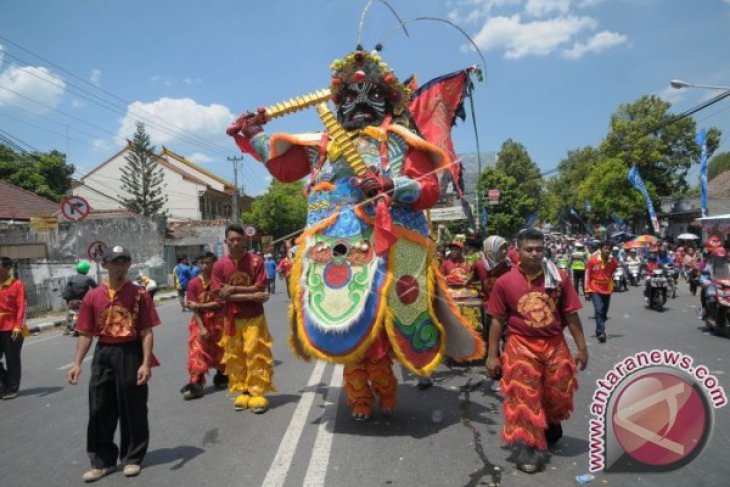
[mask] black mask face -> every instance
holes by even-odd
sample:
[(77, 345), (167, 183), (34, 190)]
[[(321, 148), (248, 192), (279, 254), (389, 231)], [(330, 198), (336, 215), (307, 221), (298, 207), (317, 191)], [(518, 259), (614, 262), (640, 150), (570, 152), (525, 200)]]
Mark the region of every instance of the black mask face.
[(341, 103), (337, 110), (338, 119), (344, 128), (348, 130), (356, 129), (371, 125), (379, 125), (388, 113), (392, 113), (392, 108), (389, 102), (387, 101), (385, 92), (381, 86), (373, 83), (366, 82), (364, 83), (353, 83), (343, 90), (341, 94)]

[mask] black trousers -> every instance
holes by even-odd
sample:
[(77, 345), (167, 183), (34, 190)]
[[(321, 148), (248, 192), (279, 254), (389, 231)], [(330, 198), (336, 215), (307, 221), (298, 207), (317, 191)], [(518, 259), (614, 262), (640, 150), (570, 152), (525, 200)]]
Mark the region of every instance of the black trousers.
[(580, 270), (572, 269), (573, 279), (573, 283), (576, 290), (578, 294), (584, 294), (585, 280), (585, 270)]
[(4, 389), (6, 393), (18, 391), (20, 385), (21, 371), (21, 351), (23, 343), (23, 338), (21, 337), (16, 340), (11, 339), (12, 331), (2, 331), (0, 334), (0, 359), (5, 358), (5, 365), (0, 361), (0, 389)]
[[(103, 468), (116, 466), (118, 457), (123, 465), (141, 463), (147, 451), (149, 443), (148, 408), (148, 385), (136, 385), (137, 370), (141, 366), (143, 357), (141, 340), (120, 344), (110, 344), (98, 343), (93, 356), (89, 389), (89, 411), (90, 415), (87, 433), (87, 450), (93, 468)], [(115, 446), (114, 437), (118, 423), (120, 428), (120, 447)]]
[(268, 284), (267, 289), (270, 295), (271, 294), (275, 294), (276, 283), (276, 279), (274, 278), (272, 279), (268, 279)]

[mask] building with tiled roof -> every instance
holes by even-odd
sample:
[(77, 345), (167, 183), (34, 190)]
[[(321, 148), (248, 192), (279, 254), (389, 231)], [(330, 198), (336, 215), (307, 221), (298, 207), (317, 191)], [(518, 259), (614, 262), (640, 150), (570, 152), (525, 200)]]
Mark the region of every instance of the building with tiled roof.
[(0, 180), (0, 221), (10, 223), (25, 223), (29, 222), (31, 218), (40, 217), (50, 217), (57, 213), (60, 209), (59, 203), (47, 199), (36, 194), (4, 181)]
[[(234, 184), (206, 170), (167, 148), (163, 147), (156, 156), (158, 164), (162, 168), (165, 187), (163, 191), (167, 196), (167, 201), (163, 209), (167, 211), (169, 219), (173, 221), (208, 220), (231, 217), (232, 196), (236, 190)], [(73, 194), (85, 198), (89, 203), (93, 210), (118, 210), (124, 208), (120, 200), (129, 195), (122, 190), (121, 171), (127, 163), (125, 158), (130, 147), (128, 143), (127, 146), (76, 181), (72, 189)]]

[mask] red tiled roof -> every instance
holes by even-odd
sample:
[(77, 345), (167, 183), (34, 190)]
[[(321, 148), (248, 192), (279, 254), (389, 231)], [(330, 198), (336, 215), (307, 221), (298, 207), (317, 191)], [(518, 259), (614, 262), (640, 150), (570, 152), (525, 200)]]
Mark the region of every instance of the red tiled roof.
[(0, 219), (9, 220), (9, 219), (24, 220), (28, 220), (32, 217), (43, 216), (50, 216), (60, 210), (60, 204), (40, 196), (4, 181), (0, 181)]

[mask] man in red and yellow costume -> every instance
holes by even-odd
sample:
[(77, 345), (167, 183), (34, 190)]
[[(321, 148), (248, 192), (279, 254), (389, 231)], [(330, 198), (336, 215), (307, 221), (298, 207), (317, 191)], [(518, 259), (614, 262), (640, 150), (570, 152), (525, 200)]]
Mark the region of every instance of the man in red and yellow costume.
[(234, 404), (236, 410), (248, 409), (257, 414), (267, 411), (270, 404), (263, 394), (275, 390), (272, 383), (273, 371), (273, 361), (271, 353), (272, 341), (265, 318), (263, 304), (269, 298), (266, 292), (267, 278), (263, 258), (246, 250), (244, 230), (240, 224), (230, 224), (225, 231), (225, 241), (230, 254), (215, 262), (212, 270), (211, 289), (215, 294), (217, 299), (225, 304), (224, 309), (225, 322), (223, 338), (220, 343), (224, 351), (221, 361), (228, 379), (228, 388), (230, 393), (237, 393)]
[(305, 134), (264, 134), (262, 125), (267, 121), (266, 109), (243, 115), (227, 129), (240, 148), (264, 163), (269, 172), (281, 182), (294, 182), (307, 177), (308, 214), (306, 226), (299, 238), (291, 276), (290, 343), (296, 355), (306, 360), (312, 357), (344, 365), (344, 386), (355, 420), (364, 420), (370, 417), (377, 395), (381, 411), (388, 413), (396, 406), (397, 381), (392, 369), (393, 356), (412, 373), (427, 377), (447, 354), (457, 359), (471, 359), (483, 356), (484, 346), (476, 333), (462, 320), (433, 259), (434, 245), (424, 210), (432, 207), (440, 196), (438, 173), (449, 168), (450, 157), (441, 149), (418, 136), (407, 109), (411, 90), (399, 81), (377, 52), (368, 52), (360, 48), (333, 63), (329, 94), (336, 110), (333, 114), (324, 101), (316, 108), (328, 132)]
[[(548, 261), (544, 261), (544, 235), (536, 229), (527, 229), (517, 236), (520, 263), (496, 281), (489, 299), (488, 310), (492, 318), (489, 337), (487, 367), (490, 375), (495, 376), (502, 372), (501, 389), (504, 396), (504, 426), (501, 438), (508, 444), (517, 444), (520, 449), (517, 459), (518, 468), (528, 473), (533, 473), (541, 469), (544, 461), (542, 450), (558, 441), (562, 435), (561, 422), (569, 417), (573, 409), (573, 394), (577, 387), (576, 368), (584, 369), (589, 359), (578, 311), (583, 307), (568, 276)], [(567, 325), (578, 347), (578, 352), (572, 358), (562, 331)], [(505, 325), (507, 329), (507, 342), (502, 356), (498, 357), (498, 345)]]
[(186, 292), (186, 301), (193, 314), (189, 324), (188, 355), (187, 367), (190, 377), (189, 383), (182, 388), (181, 392), (186, 400), (198, 398), (204, 395), (205, 376), (211, 368), (217, 369), (213, 381), (215, 387), (221, 388), (227, 386), (227, 377), (223, 374), (224, 368), (221, 362), (223, 351), (219, 343), (222, 337), (224, 323), (223, 304), (216, 299), (211, 289), (212, 270), (217, 258), (212, 252), (206, 252), (197, 259), (202, 273), (190, 280)]

